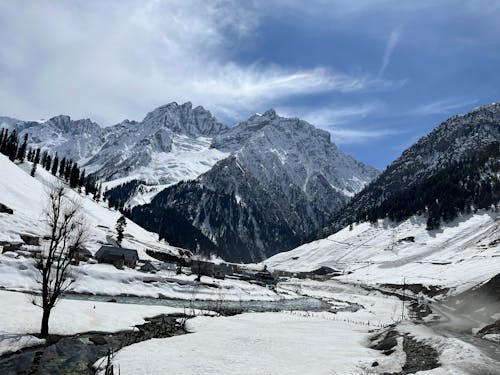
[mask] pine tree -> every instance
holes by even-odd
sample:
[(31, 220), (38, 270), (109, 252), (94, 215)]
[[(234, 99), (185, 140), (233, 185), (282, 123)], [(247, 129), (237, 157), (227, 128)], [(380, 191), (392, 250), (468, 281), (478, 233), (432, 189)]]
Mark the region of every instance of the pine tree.
[(73, 161), (71, 160), (66, 163), (66, 164), (64, 172), (64, 177), (66, 181), (69, 181), (71, 175), (71, 171), (73, 166)]
[(6, 154), (12, 162), (16, 159), (18, 146), (18, 138), (16, 130), (14, 129), (10, 135), (7, 140), (6, 150)]
[(41, 152), (40, 148), (38, 148), (35, 153), (35, 155), (33, 159), (33, 163), (32, 168), (30, 173), (32, 177), (34, 177), (36, 173), (37, 165), (39, 163), (40, 159), (40, 152)]
[(70, 174), (70, 187), (75, 188), (78, 186), (79, 179), (80, 175), (79, 169), (77, 165), (77, 163), (73, 163)]
[(64, 156), (60, 163), (59, 170), (59, 176), (60, 178), (64, 178), (64, 176), (66, 165), (66, 159)]
[(124, 232), (126, 224), (126, 220), (124, 215), (121, 215), (117, 221), (115, 228), (116, 228), (117, 233), (117, 237), (116, 241), (119, 247), (121, 247), (122, 241), (124, 236)]
[(8, 131), (9, 130), (5, 129), (4, 130), (0, 145), (0, 153), (6, 155), (7, 144), (8, 136)]
[(51, 169), (51, 173), (55, 176), (57, 175), (57, 173), (59, 165), (59, 161), (57, 153), (56, 153), (53, 161)]
[(45, 161), (44, 168), (48, 171), (50, 171), (52, 162), (52, 159), (50, 154), (47, 154), (46, 160)]
[(19, 148), (17, 154), (17, 158), (21, 163), (24, 162), (25, 156), (26, 158), (26, 152), (28, 139), (28, 135), (27, 132), (24, 136), (22, 145)]
[(84, 187), (85, 185), (86, 178), (85, 177), (85, 170), (86, 169), (82, 170), (79, 178), (78, 185), (80, 187)]
[(4, 128), (2, 128), (0, 132), (0, 145), (2, 145), (5, 135), (6, 129)]
[(99, 184), (95, 191), (94, 196), (94, 200), (97, 202), (99, 202), (101, 198), (102, 192), (102, 186), (103, 185)]

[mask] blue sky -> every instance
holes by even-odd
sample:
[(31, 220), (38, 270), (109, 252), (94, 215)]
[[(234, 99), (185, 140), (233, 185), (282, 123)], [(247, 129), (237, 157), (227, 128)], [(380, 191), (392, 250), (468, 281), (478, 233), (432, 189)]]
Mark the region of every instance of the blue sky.
[(451, 115), (464, 113), (477, 106), (500, 100), (500, 0), (469, 1), (339, 0), (277, 1), (196, 1), (182, 0), (160, 1), (7, 1), (0, 2), (0, 114), (23, 119), (40, 119), (63, 113), (75, 118), (88, 117), (106, 127), (126, 118), (140, 120), (150, 110), (165, 103), (190, 101), (195, 105), (203, 105), (225, 123), (232, 124), (272, 107), (281, 115), (299, 117), (331, 132), (333, 141), (356, 158), (382, 169), (407, 147)]

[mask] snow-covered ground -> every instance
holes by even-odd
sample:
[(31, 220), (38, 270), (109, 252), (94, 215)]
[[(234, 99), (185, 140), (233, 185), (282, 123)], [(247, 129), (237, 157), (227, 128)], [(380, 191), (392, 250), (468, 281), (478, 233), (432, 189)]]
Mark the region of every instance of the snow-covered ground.
[[(83, 332), (95, 331), (114, 332), (131, 329), (136, 325), (145, 323), (144, 318), (164, 314), (185, 312), (181, 309), (163, 306), (140, 305), (69, 300), (59, 300), (52, 313), (50, 319), (50, 332), (54, 334), (67, 335)], [(0, 291), (0, 298), (2, 305), (0, 312), (0, 355), (18, 350), (23, 347), (36, 345), (45, 342), (30, 335), (39, 332), (42, 313), (41, 309), (32, 304), (32, 296), (24, 293), (4, 291)]]
[(397, 371), (402, 368), (383, 354), (367, 347), (368, 327), (328, 319), (324, 317), (295, 315), (288, 313), (251, 313), (230, 317), (218, 318), (198, 317), (188, 321), (188, 329), (194, 333), (165, 339), (154, 339), (132, 345), (119, 351), (114, 361), (121, 374), (307, 374), (354, 374), (369, 373), (372, 362), (377, 361), (381, 364), (376, 370)]
[(500, 272), (500, 218), (495, 211), (483, 211), (478, 213), (460, 217), (453, 222), (443, 225), (442, 229), (427, 232), (424, 218), (415, 217), (396, 225), (381, 220), (377, 224), (363, 223), (353, 226), (351, 230), (347, 227), (327, 238), (306, 244), (288, 252), (278, 254), (262, 262), (272, 268), (291, 271), (310, 271), (325, 265), (345, 272), (340, 276), (340, 280), (358, 283), (371, 284), (389, 283), (402, 284), (404, 279), (407, 284), (421, 283), (452, 288), (453, 292), (457, 293), (488, 280)]
[[(121, 270), (116, 269), (113, 265), (105, 264), (84, 264), (73, 268), (72, 275), (76, 281), (72, 284), (71, 292), (113, 296), (122, 295), (156, 298), (160, 297), (167, 298), (207, 300), (245, 301), (252, 300), (274, 301), (284, 298), (268, 288), (235, 279), (220, 280), (202, 276), (202, 283), (195, 282), (196, 275), (177, 275), (173, 272), (167, 271), (160, 271), (155, 274), (141, 272), (127, 267)], [(0, 286), (9, 290), (26, 291), (39, 291), (41, 286), (37, 282), (37, 272), (32, 259), (17, 256), (12, 252), (0, 254)]]
[(343, 310), (336, 312), (310, 312), (248, 313), (230, 317), (197, 317), (188, 321), (187, 327), (191, 334), (164, 339), (154, 339), (135, 344), (120, 350), (113, 360), (116, 370), (123, 374), (256, 374), (375, 374), (400, 372), (406, 361), (401, 337), (391, 356), (369, 348), (371, 337), (380, 330), (390, 326), (402, 334), (406, 334), (436, 350), (440, 367), (417, 373), (436, 374), (495, 374), (500, 368), (500, 364), (483, 354), (475, 347), (456, 338), (440, 336), (431, 329), (405, 320), (400, 322), (402, 304), (400, 300), (374, 292), (368, 292), (358, 287), (336, 281), (323, 282), (294, 280), (282, 286), (305, 295), (313, 295), (328, 300), (336, 307), (357, 303), (358, 311)]

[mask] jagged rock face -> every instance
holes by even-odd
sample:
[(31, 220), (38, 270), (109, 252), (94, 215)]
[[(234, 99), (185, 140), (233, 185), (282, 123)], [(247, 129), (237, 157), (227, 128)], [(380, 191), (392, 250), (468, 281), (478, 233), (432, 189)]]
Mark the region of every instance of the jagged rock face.
[[(98, 177), (105, 180), (111, 180), (127, 177), (143, 168), (134, 178), (142, 179), (152, 184), (177, 182), (165, 169), (158, 177), (155, 168), (149, 168), (158, 154), (169, 153), (175, 148), (189, 148), (192, 143), (196, 144), (196, 139), (200, 137), (210, 137), (225, 129), (224, 125), (220, 123), (207, 111), (201, 107), (192, 108), (191, 102), (180, 105), (173, 103), (160, 107), (149, 113), (141, 123), (127, 121), (107, 129), (106, 140), (101, 149), (87, 164)], [(188, 173), (187, 178), (195, 178), (198, 174)]]
[(329, 225), (317, 233), (316, 238), (322, 238), (335, 232), (355, 221), (356, 213), (378, 206), (384, 201), (390, 199), (393, 194), (398, 193), (428, 179), (436, 173), (471, 155), (476, 154), (490, 145), (500, 140), (500, 103), (494, 103), (490, 105), (480, 107), (467, 114), (452, 117), (441, 124), (430, 133), (423, 137), (412, 146), (403, 152), (401, 156), (388, 166), (386, 170), (351, 200), (349, 204), (339, 213)]
[(22, 121), (4, 117), (0, 118), (0, 123), (11, 129), (15, 129), (23, 135), (26, 131), (30, 137), (30, 145), (58, 153), (62, 157), (73, 159), (86, 169), (87, 173), (93, 173), (95, 177), (104, 181), (119, 179), (127, 180), (140, 179), (149, 184), (173, 184), (185, 179), (195, 178), (210, 168), (214, 163), (228, 155), (210, 148), (211, 138), (227, 128), (216, 120), (208, 111), (201, 107), (192, 108), (192, 104), (188, 102), (183, 104), (171, 103), (153, 110), (140, 122), (126, 120), (113, 126), (102, 128), (89, 120), (73, 120), (68, 116), (57, 116), (43, 123)]
[(227, 129), (226, 126), (218, 122), (209, 112), (199, 105), (193, 109), (191, 103), (187, 102), (182, 105), (178, 105), (174, 102), (158, 108), (147, 114), (142, 123), (144, 128), (149, 129), (155, 129), (159, 127), (164, 129), (168, 129), (175, 133), (187, 135), (193, 137), (205, 136), (210, 137), (217, 135), (223, 130)]
[[(331, 142), (329, 133), (315, 128), (304, 121), (279, 117), (271, 110), (261, 115), (256, 115), (234, 127), (223, 132), (214, 138), (212, 147), (232, 154), (218, 163), (192, 183), (178, 185), (167, 188), (153, 199), (149, 207), (174, 209), (185, 217), (219, 248), (219, 254), (232, 261), (258, 261), (276, 253), (297, 246), (307, 235), (321, 227), (358, 191), (378, 173), (375, 169), (364, 165), (344, 154)], [(138, 207), (134, 212), (134, 217), (145, 217)]]
[(89, 157), (95, 153), (99, 148), (103, 141), (103, 129), (97, 124), (88, 119), (76, 120), (72, 120), (69, 116), (59, 115), (48, 120), (42, 123), (36, 122), (28, 122), (17, 120), (11, 122), (9, 128), (16, 129), (21, 136), (28, 132), (31, 147), (40, 147), (54, 153), (56, 152), (63, 157), (69, 158), (75, 160), (81, 160)]

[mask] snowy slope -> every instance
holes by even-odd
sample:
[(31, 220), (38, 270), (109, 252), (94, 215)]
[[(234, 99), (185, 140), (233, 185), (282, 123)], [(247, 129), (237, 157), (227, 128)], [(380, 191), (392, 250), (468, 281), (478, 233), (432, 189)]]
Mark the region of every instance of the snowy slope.
[[(32, 178), (29, 174), (31, 163), (26, 162), (18, 166), (10, 161), (6, 156), (0, 154), (0, 202), (15, 210), (13, 215), (0, 214), (0, 241), (21, 242), (20, 234), (44, 235), (43, 213), (46, 203), (45, 197), (48, 185), (57, 179), (41, 167), (37, 169), (36, 178)], [(69, 195), (80, 200), (91, 231), (88, 243), (88, 249), (94, 253), (103, 243), (108, 243), (108, 238), (114, 238), (116, 234), (114, 227), (121, 214), (117, 211), (108, 209), (106, 204), (102, 202), (98, 203), (88, 197), (78, 194), (71, 189)], [(140, 258), (149, 259), (144, 250), (148, 248), (177, 253), (177, 249), (157, 241), (157, 234), (148, 232), (131, 221), (127, 219), (126, 234), (122, 246), (136, 248)]]
[[(316, 269), (321, 266), (328, 266), (346, 272), (340, 279), (371, 284), (389, 283), (402, 284), (405, 277), (408, 284), (419, 283), (454, 288), (454, 292), (459, 292), (489, 279), (500, 272), (500, 219), (498, 213), (489, 211), (462, 217), (444, 226), (441, 230), (427, 231), (424, 218), (414, 217), (399, 224), (380, 221), (376, 224), (362, 223), (353, 226), (352, 231), (347, 227), (327, 238), (306, 244), (288, 252), (278, 254), (263, 262), (272, 268), (293, 271), (307, 271)], [(409, 237), (414, 237), (413, 243)]]

